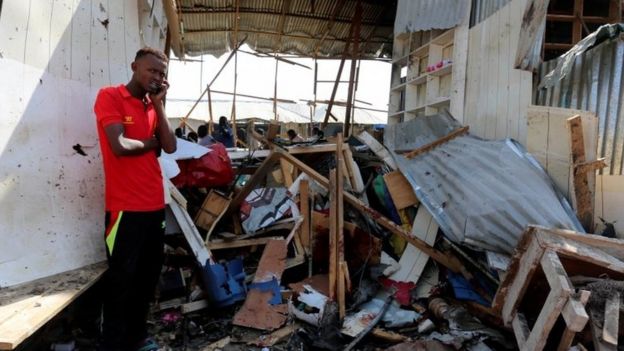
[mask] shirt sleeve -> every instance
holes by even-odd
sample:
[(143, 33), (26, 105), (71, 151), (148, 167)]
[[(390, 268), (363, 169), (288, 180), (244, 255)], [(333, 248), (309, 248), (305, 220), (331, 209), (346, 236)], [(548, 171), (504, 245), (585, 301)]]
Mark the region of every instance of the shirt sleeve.
[(97, 121), (103, 127), (116, 123), (122, 123), (123, 115), (120, 107), (122, 103), (116, 95), (109, 89), (102, 89), (98, 94), (95, 104), (94, 109)]

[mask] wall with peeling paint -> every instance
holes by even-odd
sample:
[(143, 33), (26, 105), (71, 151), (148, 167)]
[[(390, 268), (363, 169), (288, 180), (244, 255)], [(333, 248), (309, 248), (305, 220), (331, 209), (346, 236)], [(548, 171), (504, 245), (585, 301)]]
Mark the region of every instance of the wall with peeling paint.
[[(81, 0), (3, 0), (0, 15), (0, 170), (0, 287), (17, 284), (84, 266), (105, 259), (103, 247), (103, 179), (99, 148), (92, 105), (97, 92), (102, 86), (126, 83), (131, 77), (130, 63), (140, 46), (148, 44), (162, 49), (165, 41), (158, 35), (145, 36), (162, 22), (153, 21), (140, 23), (141, 9), (152, 4), (146, 0), (133, 1)], [(72, 147), (79, 143), (87, 156), (80, 155)], [(162, 14), (156, 9), (146, 15), (156, 17)]]

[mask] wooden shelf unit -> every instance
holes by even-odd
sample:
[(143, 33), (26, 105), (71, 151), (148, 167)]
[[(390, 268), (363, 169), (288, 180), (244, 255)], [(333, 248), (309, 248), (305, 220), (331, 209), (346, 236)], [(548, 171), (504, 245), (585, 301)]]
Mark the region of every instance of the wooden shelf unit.
[[(403, 34), (395, 38), (393, 51), (396, 56), (393, 59), (389, 105), (388, 123), (397, 123), (418, 117), (438, 113), (441, 108), (450, 108), (450, 101), (453, 71), (453, 50), (455, 39), (455, 28), (443, 31), (436, 30)], [(427, 67), (434, 67), (433, 71)]]

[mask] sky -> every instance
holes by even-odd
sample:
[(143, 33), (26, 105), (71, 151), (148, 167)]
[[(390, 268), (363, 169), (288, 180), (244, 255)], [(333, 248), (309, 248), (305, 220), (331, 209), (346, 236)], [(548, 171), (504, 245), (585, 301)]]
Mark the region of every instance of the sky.
[[(225, 54), (218, 58), (211, 56), (192, 57), (186, 62), (171, 60), (169, 66), (169, 78), (170, 88), (167, 95), (168, 101), (174, 102), (178, 99), (196, 100), (225, 62), (230, 54)], [(274, 90), (275, 58), (262, 58), (241, 52), (238, 52), (238, 64), (237, 93), (272, 98)], [(383, 110), (387, 110), (390, 82), (391, 63), (365, 60), (361, 62), (359, 82), (355, 99), (371, 104), (362, 106)], [(310, 69), (280, 61), (278, 67), (278, 98), (294, 100), (305, 105), (305, 100), (313, 100), (314, 60), (307, 58), (289, 59), (290, 60), (306, 66)], [(333, 81), (329, 83), (319, 83), (317, 87), (317, 100), (329, 100), (338, 69), (340, 60), (318, 60), (318, 80)], [(232, 58), (210, 89), (219, 91), (234, 92), (234, 58)], [(335, 100), (346, 101), (348, 84), (340, 84)], [(349, 80), (350, 61), (346, 61), (341, 80)], [(231, 100), (232, 96), (212, 93), (212, 100)], [(168, 113), (170, 117), (177, 117), (181, 112), (180, 108)], [(244, 45), (242, 51), (254, 52), (248, 46)], [(237, 96), (237, 101), (250, 99)], [(186, 105), (192, 105), (192, 101)]]

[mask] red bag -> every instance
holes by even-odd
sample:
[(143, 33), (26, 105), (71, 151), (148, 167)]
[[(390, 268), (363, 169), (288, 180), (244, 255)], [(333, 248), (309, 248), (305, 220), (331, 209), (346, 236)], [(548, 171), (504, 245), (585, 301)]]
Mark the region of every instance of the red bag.
[(198, 159), (182, 160), (178, 160), (177, 163), (181, 172), (171, 180), (176, 187), (204, 187), (208, 188), (220, 186), (226, 186), (230, 184), (234, 178), (234, 172), (231, 166), (231, 162), (224, 146), (218, 142), (209, 147), (212, 151)]

